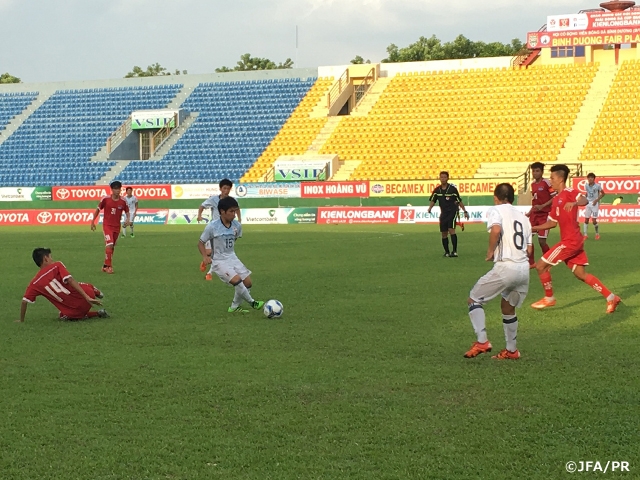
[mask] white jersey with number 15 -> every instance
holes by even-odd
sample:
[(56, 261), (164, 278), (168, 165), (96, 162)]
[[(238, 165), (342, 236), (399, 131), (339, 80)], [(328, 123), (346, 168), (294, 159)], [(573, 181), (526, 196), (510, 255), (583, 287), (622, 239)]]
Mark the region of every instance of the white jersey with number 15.
[(494, 262), (502, 262), (506, 261), (518, 263), (528, 262), (527, 246), (532, 245), (532, 232), (530, 222), (523, 213), (510, 204), (501, 204), (491, 207), (487, 212), (487, 229), (490, 231), (493, 226), (498, 225), (501, 227), (501, 233), (499, 241), (494, 253)]

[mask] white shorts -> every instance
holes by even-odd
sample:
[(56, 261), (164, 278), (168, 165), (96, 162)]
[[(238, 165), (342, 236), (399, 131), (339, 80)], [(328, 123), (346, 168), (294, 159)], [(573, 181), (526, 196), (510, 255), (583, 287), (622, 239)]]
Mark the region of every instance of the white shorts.
[(507, 262), (497, 262), (489, 272), (480, 278), (472, 289), (469, 295), (472, 300), (480, 304), (484, 304), (501, 294), (504, 299), (511, 305), (515, 307), (520, 307), (523, 303), (528, 292), (530, 274), (529, 269), (529, 264), (526, 262), (521, 263)]
[(585, 206), (585, 213), (584, 211), (585, 218), (597, 218), (599, 213), (599, 203), (597, 206), (593, 206), (591, 202), (589, 204)]
[(232, 278), (238, 275), (242, 281), (245, 279), (252, 273), (239, 259), (231, 259), (233, 260), (217, 261), (214, 260), (212, 264), (212, 271), (225, 283), (229, 283)]

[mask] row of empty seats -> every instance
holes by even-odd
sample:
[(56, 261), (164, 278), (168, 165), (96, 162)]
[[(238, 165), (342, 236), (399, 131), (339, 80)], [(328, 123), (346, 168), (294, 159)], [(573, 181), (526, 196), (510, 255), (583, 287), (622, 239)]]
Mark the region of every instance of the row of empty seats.
[[(126, 183), (155, 183), (160, 178), (173, 183), (203, 183), (216, 182), (225, 176), (236, 183), (253, 164), (276, 135), (315, 82), (316, 78), (286, 78), (275, 81), (263, 80), (219, 83), (201, 83), (181, 106), (189, 112), (199, 112), (196, 120), (160, 162), (132, 161), (116, 178)], [(217, 129), (222, 123), (226, 126), (224, 134)]]

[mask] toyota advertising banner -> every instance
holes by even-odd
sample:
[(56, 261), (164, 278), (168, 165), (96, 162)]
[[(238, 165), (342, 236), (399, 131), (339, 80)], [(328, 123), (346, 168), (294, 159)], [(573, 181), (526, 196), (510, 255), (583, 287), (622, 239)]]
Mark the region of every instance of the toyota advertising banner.
[(627, 10), (620, 12), (609, 12), (599, 11), (560, 15), (552, 15), (547, 17), (547, 30), (539, 32), (529, 32), (527, 36), (527, 47), (533, 49), (552, 47), (598, 45), (640, 43), (640, 10)]
[[(599, 183), (607, 194), (640, 194), (640, 176), (630, 176), (626, 177), (596, 177), (596, 183)], [(587, 182), (587, 177), (576, 177), (572, 179), (572, 188), (576, 189), (581, 193), (586, 193), (585, 186)]]
[[(54, 201), (73, 201), (92, 200), (99, 201), (103, 198), (111, 195), (111, 191), (108, 185), (102, 186), (58, 186), (52, 188), (52, 197)], [(124, 196), (126, 187), (132, 187), (134, 195), (140, 200), (149, 200), (172, 199), (171, 187), (168, 185), (123, 185), (122, 194)]]
[[(89, 226), (95, 210), (91, 209), (56, 209), (48, 210), (30, 209), (28, 210), (0, 210), (0, 226), (24, 226), (28, 225), (35, 226), (49, 226), (82, 225)], [(135, 224), (166, 224), (169, 213), (169, 210), (153, 209), (147, 209), (143, 210), (139, 210), (135, 220)], [(101, 213), (98, 223), (102, 223), (102, 215)]]
[(359, 182), (305, 182), (301, 183), (301, 198), (330, 198), (353, 197), (369, 197), (369, 181), (361, 181)]

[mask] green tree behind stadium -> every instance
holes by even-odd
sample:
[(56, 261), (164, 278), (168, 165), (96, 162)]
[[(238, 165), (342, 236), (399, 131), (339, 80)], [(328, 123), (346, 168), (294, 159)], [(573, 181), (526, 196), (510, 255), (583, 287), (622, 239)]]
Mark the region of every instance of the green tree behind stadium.
[[(131, 72), (128, 72), (124, 78), (150, 77), (157, 76), (163, 76), (172, 75), (172, 73), (158, 63), (156, 63), (148, 66), (146, 70), (142, 70), (142, 68), (138, 66), (134, 66)], [(173, 75), (187, 74), (187, 70), (180, 71), (176, 69)]]
[(21, 79), (12, 75), (8, 73), (5, 73), (0, 75), (0, 84), (21, 83)]
[(503, 44), (499, 42), (486, 43), (481, 41), (475, 42), (461, 34), (452, 41), (443, 43), (434, 34), (430, 38), (421, 37), (415, 42), (406, 47), (401, 48), (394, 44), (390, 44), (387, 48), (388, 57), (382, 60), (383, 63), (421, 61), (470, 58), (481, 57), (508, 56), (514, 55), (523, 48), (523, 43), (518, 39), (513, 39), (510, 44)]
[(293, 61), (288, 57), (285, 62), (277, 64), (274, 62), (266, 58), (253, 57), (248, 53), (241, 56), (235, 67), (231, 68), (224, 66), (214, 69), (218, 73), (222, 73), (236, 71), (250, 71), (261, 70), (284, 69), (289, 69), (293, 67)]

